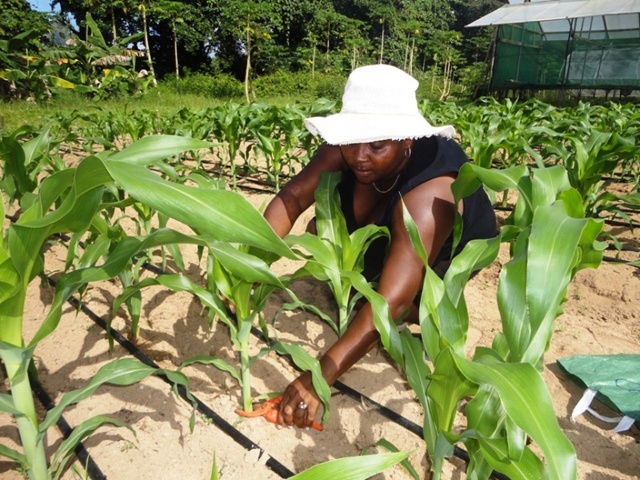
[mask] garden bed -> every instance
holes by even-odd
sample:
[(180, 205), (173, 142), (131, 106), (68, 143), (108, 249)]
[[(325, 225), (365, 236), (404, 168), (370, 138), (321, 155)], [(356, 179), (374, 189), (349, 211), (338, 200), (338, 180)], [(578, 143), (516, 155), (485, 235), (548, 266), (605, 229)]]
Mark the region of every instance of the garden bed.
[[(102, 386), (92, 397), (65, 411), (65, 418), (72, 426), (99, 412), (129, 423), (136, 433), (123, 428), (103, 427), (83, 443), (101, 472), (111, 479), (136, 478), (206, 479), (210, 475), (215, 454), (220, 479), (277, 479), (288, 471), (297, 472), (330, 459), (360, 454), (361, 450), (383, 438), (402, 450), (413, 450), (409, 460), (421, 476), (427, 468), (423, 440), (412, 431), (385, 416), (374, 405), (350, 396), (345, 389), (334, 389), (331, 416), (323, 432), (288, 429), (279, 430), (262, 419), (241, 419), (233, 412), (240, 404), (241, 390), (230, 376), (210, 366), (192, 366), (185, 368), (193, 393), (222, 419), (219, 423), (197, 412), (194, 432), (190, 432), (191, 405), (173, 394), (169, 385), (156, 376), (129, 387)], [(586, 415), (571, 423), (570, 413), (583, 392), (558, 369), (555, 359), (580, 354), (640, 353), (640, 277), (638, 269), (605, 261), (597, 270), (580, 271), (569, 288), (565, 312), (557, 319), (551, 347), (545, 358), (544, 380), (550, 390), (559, 424), (577, 450), (579, 480), (635, 479), (640, 471), (640, 435), (635, 425), (630, 432), (615, 434), (608, 432), (609, 425)], [(83, 386), (102, 365), (115, 358), (130, 355), (119, 343), (110, 353), (104, 330), (93, 321), (91, 312), (106, 320), (114, 296), (122, 291), (117, 282), (92, 283), (82, 299), (89, 313), (68, 305), (58, 329), (38, 345), (34, 357), (42, 386), (56, 402), (64, 392)], [(211, 332), (201, 304), (188, 293), (171, 293), (157, 286), (143, 290), (141, 333), (136, 347), (160, 367), (175, 370), (184, 359), (203, 354), (232, 359), (235, 354), (224, 325), (220, 323)], [(399, 370), (382, 350), (374, 350), (341, 378), (342, 383), (401, 415), (409, 425), (422, 425), (421, 408)], [(496, 288), (500, 265), (496, 262), (470, 281), (465, 292), (470, 313), (469, 348), (489, 342), (501, 327), (496, 302)], [(323, 351), (337, 339), (332, 329), (313, 314), (297, 311), (278, 315), (278, 335), (314, 354)], [(272, 352), (256, 361), (252, 369), (254, 395), (281, 390), (297, 375), (288, 361)], [(34, 334), (52, 299), (53, 289), (45, 283), (32, 282), (25, 312), (25, 339)], [(301, 300), (310, 300), (324, 311), (336, 313), (331, 296), (325, 284), (312, 279), (299, 279), (291, 287)], [(55, 245), (46, 252), (45, 271), (54, 277), (63, 268), (64, 252)], [(464, 479), (464, 462), (455, 456), (445, 467), (444, 479)], [(185, 250), (186, 270), (197, 281), (202, 266), (194, 251)], [(0, 418), (3, 439), (17, 440), (12, 421), (5, 413)], [(278, 293), (269, 302), (264, 315), (271, 320), (287, 297)], [(639, 248), (636, 235), (622, 228), (615, 232), (626, 247)], [(4, 479), (22, 478), (11, 462), (0, 460), (0, 473)], [(374, 478), (398, 479), (411, 478), (399, 465)], [(129, 330), (128, 318), (122, 309), (113, 324), (126, 335)], [(292, 273), (297, 265), (282, 260), (273, 267), (277, 274)], [(264, 194), (245, 194), (257, 208), (271, 197)], [(47, 442), (52, 452), (61, 440), (51, 428)], [(265, 344), (256, 336), (251, 337), (254, 354)], [(302, 230), (312, 212), (308, 212), (295, 227)], [(224, 421), (234, 427), (242, 435), (229, 434)], [(80, 478), (69, 469), (64, 478)], [(598, 408), (605, 414), (614, 414), (599, 403)]]

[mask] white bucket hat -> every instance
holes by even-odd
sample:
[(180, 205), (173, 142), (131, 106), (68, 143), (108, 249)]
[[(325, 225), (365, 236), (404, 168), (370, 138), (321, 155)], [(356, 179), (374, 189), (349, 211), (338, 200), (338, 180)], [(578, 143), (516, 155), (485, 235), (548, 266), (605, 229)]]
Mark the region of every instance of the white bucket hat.
[(328, 144), (341, 145), (388, 140), (398, 140), (439, 135), (449, 138), (456, 134), (452, 125), (436, 127), (429, 124), (419, 111), (415, 94), (419, 82), (403, 71), (393, 66), (380, 64), (361, 67), (354, 70), (349, 76), (343, 96), (343, 104), (340, 112), (326, 117), (313, 117), (305, 119), (306, 128), (313, 134), (321, 136)]

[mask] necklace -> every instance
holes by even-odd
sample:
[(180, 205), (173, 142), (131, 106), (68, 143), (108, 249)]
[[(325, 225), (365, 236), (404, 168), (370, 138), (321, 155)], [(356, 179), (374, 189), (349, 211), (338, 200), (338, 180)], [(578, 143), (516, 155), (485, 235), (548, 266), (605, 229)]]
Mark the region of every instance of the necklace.
[(393, 183), (388, 189), (384, 190), (382, 190), (377, 187), (375, 182), (372, 182), (372, 184), (375, 189), (378, 193), (385, 194), (391, 191), (396, 185), (399, 179), (400, 175), (401, 174), (398, 174), (395, 179)]

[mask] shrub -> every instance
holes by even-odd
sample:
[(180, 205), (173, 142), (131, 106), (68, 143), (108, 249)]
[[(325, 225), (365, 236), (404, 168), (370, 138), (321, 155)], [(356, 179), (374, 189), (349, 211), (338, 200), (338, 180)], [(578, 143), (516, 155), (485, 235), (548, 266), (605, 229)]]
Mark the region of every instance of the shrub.
[(253, 87), (258, 98), (288, 97), (293, 97), (300, 99), (314, 100), (321, 97), (336, 101), (340, 100), (346, 79), (339, 75), (315, 74), (313, 78), (309, 72), (289, 72), (281, 70), (273, 74), (259, 77), (255, 79)]
[(180, 93), (187, 93), (212, 98), (241, 98), (243, 95), (243, 84), (233, 77), (227, 74), (220, 74), (213, 76), (202, 74), (193, 74), (179, 80), (177, 88)]

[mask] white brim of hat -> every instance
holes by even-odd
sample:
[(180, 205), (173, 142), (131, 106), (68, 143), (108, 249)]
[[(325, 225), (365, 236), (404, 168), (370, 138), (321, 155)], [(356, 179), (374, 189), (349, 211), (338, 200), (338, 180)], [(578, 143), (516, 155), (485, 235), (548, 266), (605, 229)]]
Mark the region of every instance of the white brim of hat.
[(437, 127), (430, 125), (420, 114), (404, 115), (348, 113), (341, 112), (327, 117), (313, 117), (305, 119), (305, 125), (312, 134), (321, 136), (330, 145), (345, 145), (359, 143), (366, 143), (385, 140), (393, 140), (414, 139), (436, 135), (451, 138), (456, 134), (453, 126), (449, 125)]

